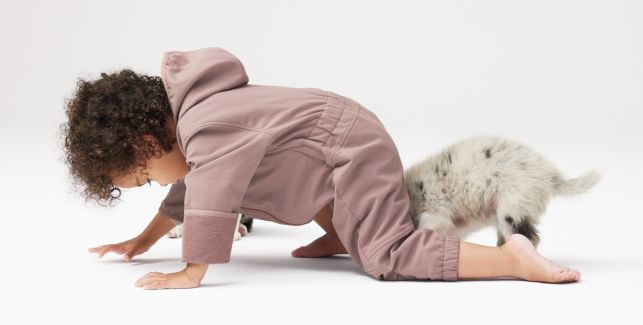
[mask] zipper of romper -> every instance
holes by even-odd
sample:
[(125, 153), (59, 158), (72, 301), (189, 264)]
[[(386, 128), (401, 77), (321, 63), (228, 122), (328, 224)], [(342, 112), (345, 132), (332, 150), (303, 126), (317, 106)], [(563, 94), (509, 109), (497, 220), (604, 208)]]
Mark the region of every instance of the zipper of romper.
[(262, 210), (248, 207), (246, 206), (241, 206), (241, 211), (245, 210), (261, 214), (267, 215), (283, 224), (290, 225), (299, 225), (285, 222), (282, 220), (276, 217), (272, 214), (267, 211)]

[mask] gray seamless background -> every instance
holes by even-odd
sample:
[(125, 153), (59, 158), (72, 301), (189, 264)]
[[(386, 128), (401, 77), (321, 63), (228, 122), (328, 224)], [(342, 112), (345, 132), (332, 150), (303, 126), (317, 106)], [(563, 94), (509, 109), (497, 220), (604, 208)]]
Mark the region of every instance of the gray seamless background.
[[(463, 322), (494, 323), (518, 320), (524, 324), (555, 322), (632, 324), (641, 322), (636, 298), (630, 298), (642, 288), (643, 255), (639, 238), (641, 225), (640, 190), (642, 171), (643, 2), (637, 1), (335, 1), (3, 1), (0, 5), (0, 63), (0, 111), (2, 232), (0, 243), (3, 259), (0, 275), (1, 324), (57, 322), (104, 324), (119, 322), (181, 323), (197, 321), (250, 323), (407, 322)], [(242, 59), (252, 83), (327, 89), (355, 99), (378, 115), (396, 142), (405, 167), (466, 136), (493, 133), (525, 142), (546, 156), (570, 176), (595, 167), (604, 173), (603, 181), (587, 196), (554, 200), (543, 218), (541, 253), (555, 261), (582, 270), (580, 284), (554, 285), (513, 281), (409, 282), (379, 282), (367, 276), (347, 257), (306, 260), (290, 258), (290, 250), (313, 240), (323, 232), (315, 225), (289, 227), (257, 221), (253, 234), (234, 244), (231, 264), (211, 266), (201, 288), (194, 290), (143, 291), (132, 283), (149, 271), (174, 272), (180, 270), (180, 241), (163, 238), (148, 252), (128, 264), (109, 254), (100, 261), (86, 251), (88, 247), (125, 240), (139, 233), (150, 220), (169, 187), (144, 187), (125, 192), (120, 206), (108, 209), (85, 203), (72, 189), (58, 148), (57, 129), (64, 120), (64, 98), (72, 94), (77, 77), (96, 79), (101, 72), (129, 68), (158, 76), (162, 52), (220, 45)], [(481, 231), (468, 240), (491, 246), (495, 241), (492, 231)]]

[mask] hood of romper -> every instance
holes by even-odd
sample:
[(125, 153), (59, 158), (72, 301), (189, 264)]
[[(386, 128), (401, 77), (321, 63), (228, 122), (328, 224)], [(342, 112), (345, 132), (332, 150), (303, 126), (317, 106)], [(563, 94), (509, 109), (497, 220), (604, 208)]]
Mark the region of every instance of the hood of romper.
[(219, 47), (208, 47), (185, 51), (170, 51), (164, 52), (161, 67), (161, 77), (170, 102), (175, 122), (192, 107), (204, 99), (214, 94), (246, 85), (249, 80), (244, 67), (240, 60), (229, 52)]

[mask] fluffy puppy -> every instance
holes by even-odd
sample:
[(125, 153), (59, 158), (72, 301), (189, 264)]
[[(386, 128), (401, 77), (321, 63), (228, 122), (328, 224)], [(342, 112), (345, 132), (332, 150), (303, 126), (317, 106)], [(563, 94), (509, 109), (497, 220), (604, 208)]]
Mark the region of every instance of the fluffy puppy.
[(468, 139), (451, 145), (438, 154), (430, 157), (407, 168), (404, 175), (411, 203), (410, 212), (417, 227), (432, 229), (442, 234), (453, 234), (463, 238), (469, 234), (486, 226), (495, 226), (497, 231), (497, 246), (502, 245), (508, 236), (515, 233), (525, 235), (536, 247), (540, 240), (537, 225), (551, 197), (561, 195), (576, 195), (584, 193), (596, 184), (601, 177), (597, 171), (590, 171), (577, 178), (564, 179), (560, 172), (548, 161), (527, 146), (501, 137), (482, 136)]

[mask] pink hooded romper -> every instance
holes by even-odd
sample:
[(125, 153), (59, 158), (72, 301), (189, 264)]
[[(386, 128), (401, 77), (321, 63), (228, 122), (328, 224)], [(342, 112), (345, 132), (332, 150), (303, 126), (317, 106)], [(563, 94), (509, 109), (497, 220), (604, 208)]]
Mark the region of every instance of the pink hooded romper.
[(183, 223), (182, 262), (215, 264), (229, 262), (237, 219), (240, 212), (255, 218), (290, 225), (302, 225), (310, 222), (321, 208), (331, 203), (333, 211), (333, 222), (341, 241), (354, 261), (370, 275), (382, 280), (410, 280), (415, 279), (456, 280), (460, 240), (454, 236), (443, 236), (429, 229), (416, 229), (409, 214), (409, 200), (403, 176), (403, 168), (396, 146), (376, 115), (351, 99), (331, 92), (315, 88), (299, 88), (250, 84), (244, 67), (237, 57), (221, 48), (213, 47), (186, 51), (170, 51), (164, 53), (161, 69), (163, 80), (177, 126), (176, 133), (178, 144), (192, 170), (183, 179), (172, 185), (158, 210)]

